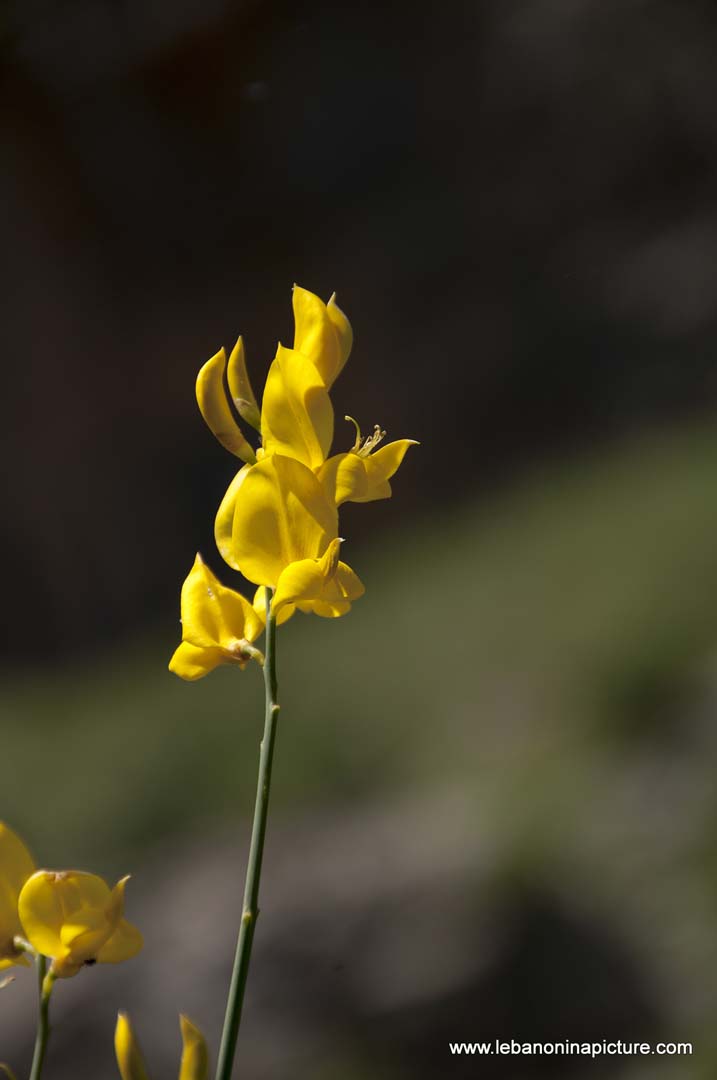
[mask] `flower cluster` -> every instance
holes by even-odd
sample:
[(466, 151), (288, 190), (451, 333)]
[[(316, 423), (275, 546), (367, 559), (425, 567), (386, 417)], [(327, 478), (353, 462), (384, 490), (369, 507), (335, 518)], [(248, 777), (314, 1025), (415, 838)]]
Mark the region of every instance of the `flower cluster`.
[[(254, 643), (262, 633), (269, 611), (279, 624), (298, 611), (339, 618), (365, 590), (356, 573), (339, 558), (342, 540), (338, 531), (338, 507), (345, 502), (367, 502), (391, 496), (390, 481), (414, 440), (403, 439), (380, 446), (386, 434), (378, 426), (364, 439), (355, 420), (356, 438), (349, 450), (330, 455), (334, 431), (334, 416), (329, 391), (349, 358), (353, 339), (350, 323), (331, 297), (328, 303), (296, 285), (293, 292), (295, 331), (293, 349), (280, 345), (268, 372), (260, 409), (248, 378), (243, 342), (240, 337), (228, 360), (223, 348), (198, 372), (196, 391), (201, 414), (221, 444), (244, 463), (230, 484), (215, 518), (215, 541), (224, 561), (258, 587), (251, 601), (220, 583), (198, 554), (181, 594), (182, 641), (170, 661), (170, 670), (191, 681), (228, 662), (243, 668), (250, 659), (264, 660)], [(259, 433), (260, 444), (255, 450), (241, 426), (242, 422)]]
[(143, 943), (141, 933), (123, 917), (126, 876), (111, 889), (99, 876), (81, 871), (52, 871), (36, 869), (33, 859), (23, 842), (7, 825), (0, 823), (0, 969), (28, 963), (27, 954), (51, 958), (50, 976), (54, 979), (74, 976), (84, 966), (97, 962), (116, 963), (130, 958), (140, 951)]

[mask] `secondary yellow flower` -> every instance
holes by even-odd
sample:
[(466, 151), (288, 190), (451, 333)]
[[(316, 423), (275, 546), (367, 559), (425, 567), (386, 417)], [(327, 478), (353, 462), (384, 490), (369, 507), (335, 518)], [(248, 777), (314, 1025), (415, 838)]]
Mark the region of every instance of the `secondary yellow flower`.
[(353, 418), (346, 416), (356, 426), (356, 440), (350, 451), (330, 457), (317, 470), (317, 475), (329, 497), (338, 506), (347, 501), (358, 502), (367, 502), (390, 497), (392, 492), (389, 480), (397, 471), (408, 449), (417, 444), (415, 440), (405, 439), (398, 440), (376, 449), (385, 437), (386, 433), (376, 426), (372, 435), (363, 439), (358, 425)]
[(28, 962), (22, 951), (16, 948), (13, 941), (16, 935), (24, 935), (18, 912), (18, 898), (25, 882), (35, 872), (35, 865), (29, 852), (20, 838), (6, 825), (0, 822), (0, 970), (13, 965), (27, 965)]
[[(207, 1045), (201, 1032), (185, 1015), (180, 1015), (180, 1026), (183, 1043), (183, 1049), (178, 1080), (207, 1080), (209, 1067)], [(145, 1063), (128, 1016), (119, 1012), (115, 1032), (115, 1050), (119, 1070), (122, 1080), (148, 1080)]]
[(143, 943), (141, 932), (123, 917), (125, 887), (128, 877), (123, 878), (111, 890), (104, 880), (94, 874), (78, 871), (57, 872), (41, 870), (34, 873), (25, 883), (19, 895), (19, 916), (26, 936), (37, 952), (52, 959), (51, 972), (55, 977), (70, 977), (78, 973), (82, 966), (97, 962), (116, 963), (131, 958), (141, 950)]
[(250, 645), (264, 630), (264, 620), (256, 609), (240, 594), (222, 585), (198, 553), (194, 564), (182, 587), (181, 600), (182, 641), (170, 660), (169, 669), (184, 679), (192, 681), (202, 677), (221, 664), (234, 663), (243, 669), (250, 659), (263, 659), (258, 651)]

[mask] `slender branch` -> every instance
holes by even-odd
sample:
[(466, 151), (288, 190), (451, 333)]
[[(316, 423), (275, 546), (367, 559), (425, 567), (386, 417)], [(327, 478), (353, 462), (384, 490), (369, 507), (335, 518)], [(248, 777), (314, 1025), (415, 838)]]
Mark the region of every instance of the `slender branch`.
[(278, 717), (276, 663), (275, 659), (276, 623), (271, 611), (272, 590), (266, 588), (266, 652), (263, 666), (266, 698), (265, 725), (261, 744), (255, 808), (247, 870), (242, 914), (217, 1066), (216, 1080), (230, 1080), (240, 1023), (254, 935), (259, 912), (258, 900), (269, 799), (273, 757)]
[(29, 1080), (40, 1080), (50, 1032), (49, 1017), (49, 1003), (56, 976), (51, 972), (46, 974), (47, 962), (45, 956), (37, 955), (37, 965), (39, 1004), (37, 1033), (31, 1071)]

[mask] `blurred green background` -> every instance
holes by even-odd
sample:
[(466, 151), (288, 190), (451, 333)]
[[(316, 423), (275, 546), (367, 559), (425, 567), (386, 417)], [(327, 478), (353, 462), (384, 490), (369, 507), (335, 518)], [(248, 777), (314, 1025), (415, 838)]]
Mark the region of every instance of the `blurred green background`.
[[(198, 547), (227, 584), (238, 582), (213, 549), (212, 517), (234, 468), (196, 414), (192, 381), (201, 362), (242, 331), (258, 388), (279, 339), (291, 342), (290, 283), (338, 296), (356, 331), (355, 351), (333, 394), (337, 412), (421, 441), (396, 476), (393, 501), (342, 509), (346, 556), (368, 588), (347, 619), (294, 618), (279, 634), (280, 721), (263, 905), (237, 1074), (258, 1078), (615, 1077), (711, 1078), (717, 1068), (715, 956), (717, 699), (717, 381), (714, 376), (717, 140), (713, 113), (717, 28), (708, 5), (524, 2), (364, 7), (230, 2), (7, 3), (2, 6), (3, 224), (6, 258), (5, 579), (2, 818), (23, 834), (42, 865), (90, 867), (109, 877), (132, 870), (127, 913), (146, 932), (146, 949), (131, 965), (85, 972), (59, 988), (47, 1077), (113, 1077), (111, 1029), (117, 1007), (133, 1014), (156, 1076), (176, 1073), (176, 1012), (188, 1011), (217, 1046), (240, 897), (264, 700), (259, 672), (222, 670), (193, 686), (170, 677), (165, 667), (179, 636), (178, 590)], [(691, 1040), (690, 1058), (451, 1058), (448, 1040)], [(32, 978), (23, 972), (1, 995), (0, 1052), (21, 1074), (32, 1043)], [(353, 441), (337, 420), (336, 448)]]

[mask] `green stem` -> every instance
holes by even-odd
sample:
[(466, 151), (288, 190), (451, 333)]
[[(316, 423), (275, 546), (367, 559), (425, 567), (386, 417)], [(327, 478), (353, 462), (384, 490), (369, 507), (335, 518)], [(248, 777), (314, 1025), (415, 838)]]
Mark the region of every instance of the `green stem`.
[(51, 973), (46, 974), (47, 962), (44, 956), (38, 955), (37, 962), (39, 1005), (37, 1033), (30, 1076), (29, 1080), (40, 1080), (50, 1032), (49, 1019), (49, 1001), (56, 977)]
[(255, 808), (245, 886), (243, 909), (227, 1003), (225, 1018), (216, 1072), (216, 1080), (230, 1080), (231, 1076), (255, 929), (259, 913), (258, 900), (269, 800), (273, 756), (279, 710), (277, 702), (277, 684), (275, 658), (276, 634), (276, 621), (270, 610), (272, 590), (266, 588), (267, 617), (266, 622), (266, 651), (263, 665), (266, 701), (264, 733), (261, 744)]

